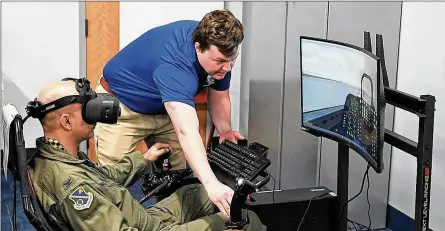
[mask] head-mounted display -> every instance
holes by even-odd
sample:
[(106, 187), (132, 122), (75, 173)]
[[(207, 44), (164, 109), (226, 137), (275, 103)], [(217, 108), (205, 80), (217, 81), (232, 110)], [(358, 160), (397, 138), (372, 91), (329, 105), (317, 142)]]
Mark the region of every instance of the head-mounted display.
[(104, 93), (97, 93), (92, 90), (90, 86), (90, 82), (85, 78), (78, 79), (74, 78), (65, 78), (61, 81), (74, 81), (76, 84), (76, 89), (79, 93), (79, 95), (69, 95), (48, 103), (44, 104), (35, 99), (27, 104), (26, 108), (27, 116), (24, 121), (30, 117), (42, 119), (50, 112), (74, 103), (78, 103), (82, 105), (81, 113), (84, 121), (89, 124), (100, 123), (115, 124), (121, 113), (118, 99), (112, 95)]

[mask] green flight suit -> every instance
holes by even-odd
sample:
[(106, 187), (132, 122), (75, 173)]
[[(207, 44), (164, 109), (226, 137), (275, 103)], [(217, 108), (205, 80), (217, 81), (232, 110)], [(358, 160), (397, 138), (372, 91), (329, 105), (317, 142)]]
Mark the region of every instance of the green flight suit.
[[(30, 167), (29, 171), (37, 199), (41, 204), (44, 211), (51, 219), (75, 230), (139, 230), (160, 231), (168, 230), (175, 231), (184, 230), (193, 231), (202, 231), (225, 230), (224, 223), (227, 219), (220, 213), (213, 213), (215, 207), (208, 197), (202, 185), (198, 184), (188, 185), (178, 190), (169, 197), (152, 206), (145, 208), (136, 200), (132, 196), (126, 188), (140, 178), (149, 166), (139, 151), (126, 156), (118, 163), (112, 166), (98, 166), (88, 160), (80, 160), (72, 156), (63, 150), (46, 143), (37, 138), (36, 144), (38, 151), (29, 163)], [(245, 230), (266, 230), (254, 213), (249, 212), (250, 223)]]

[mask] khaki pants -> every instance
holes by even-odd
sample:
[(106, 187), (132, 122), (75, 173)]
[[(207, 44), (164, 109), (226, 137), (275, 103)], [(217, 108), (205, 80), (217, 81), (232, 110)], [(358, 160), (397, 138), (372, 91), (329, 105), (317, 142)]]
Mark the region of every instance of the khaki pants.
[[(205, 190), (201, 184), (193, 184), (182, 187), (170, 196), (153, 206), (147, 207), (147, 212), (154, 217), (165, 221), (166, 216), (173, 216), (169, 219), (171, 225), (167, 225), (162, 231), (166, 230), (173, 231), (219, 231), (226, 230), (225, 223), (228, 219), (221, 212), (215, 213), (218, 209), (209, 199)], [(248, 210), (249, 224), (245, 226), (243, 230), (250, 231), (263, 231), (267, 229), (260, 221), (256, 214)]]
[[(140, 141), (145, 140), (149, 149), (152, 145), (157, 142), (170, 144), (172, 151), (169, 159), (172, 165), (172, 170), (182, 169), (186, 169), (186, 161), (181, 147), (170, 118), (167, 114), (157, 115), (145, 115), (134, 112), (121, 103), (121, 115), (116, 124), (107, 124), (97, 123), (94, 133), (96, 155), (99, 163), (103, 165), (109, 165), (117, 163), (124, 155), (135, 151), (136, 146)], [(98, 80), (95, 91), (98, 93), (107, 93)]]

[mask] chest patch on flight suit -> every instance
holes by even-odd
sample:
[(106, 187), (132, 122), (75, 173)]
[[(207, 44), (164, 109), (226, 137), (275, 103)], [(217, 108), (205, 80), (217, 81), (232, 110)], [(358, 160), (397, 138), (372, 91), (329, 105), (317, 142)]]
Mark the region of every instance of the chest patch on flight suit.
[(69, 195), (69, 199), (73, 201), (74, 203), (73, 205), (74, 209), (78, 210), (82, 210), (87, 209), (91, 206), (91, 202), (92, 203), (94, 198), (92, 193), (91, 192), (87, 192), (83, 187), (79, 187)]

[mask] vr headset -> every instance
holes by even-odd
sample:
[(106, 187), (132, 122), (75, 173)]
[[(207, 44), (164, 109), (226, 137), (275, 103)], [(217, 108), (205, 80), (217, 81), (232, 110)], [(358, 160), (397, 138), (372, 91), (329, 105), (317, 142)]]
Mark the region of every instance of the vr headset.
[(80, 95), (69, 95), (48, 103), (47, 104), (43, 104), (37, 100), (37, 98), (27, 104), (26, 109), (27, 115), (24, 122), (30, 117), (42, 119), (50, 112), (74, 103), (78, 103), (82, 105), (81, 113), (84, 121), (89, 124), (101, 123), (112, 124), (116, 123), (121, 114), (121, 110), (117, 98), (112, 95), (104, 93), (97, 93), (92, 90), (90, 86), (90, 82), (85, 78), (78, 79), (72, 78), (65, 78), (61, 81), (74, 81), (76, 84), (76, 88)]

